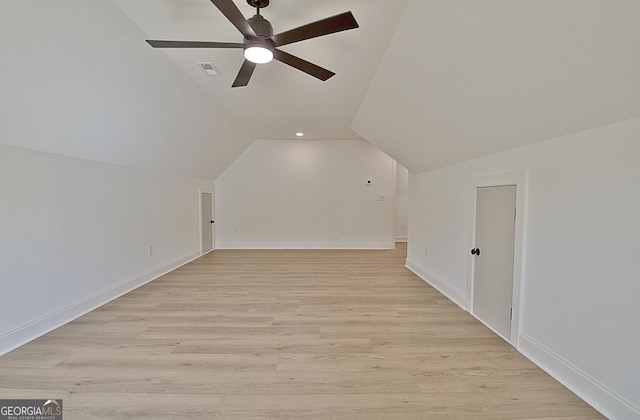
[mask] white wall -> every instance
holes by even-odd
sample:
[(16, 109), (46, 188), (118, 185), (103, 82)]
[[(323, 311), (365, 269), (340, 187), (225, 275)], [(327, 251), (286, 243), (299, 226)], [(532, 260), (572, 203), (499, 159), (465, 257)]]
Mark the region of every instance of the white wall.
[[(640, 165), (640, 117), (561, 137), (410, 177), (410, 208), (411, 230), (409, 239), (408, 264), (417, 268), (427, 280), (442, 284), (464, 305), (466, 301), (468, 257), (472, 245), (469, 233), (471, 214), (471, 180), (473, 176), (521, 170), (528, 170), (528, 191), (525, 226), (524, 284), (522, 292), (520, 350), (557, 377), (598, 409), (611, 418), (638, 418), (640, 412), (639, 377), (640, 321), (640, 266), (637, 252), (640, 235)], [(429, 250), (428, 258), (424, 256), (425, 244)]]
[(396, 242), (406, 242), (408, 235), (408, 216), (409, 194), (408, 188), (409, 174), (408, 170), (401, 165), (397, 164), (396, 175), (396, 193), (395, 216), (395, 232)]
[[(394, 165), (392, 159), (366, 141), (257, 140), (216, 180), (216, 248), (390, 248), (394, 246), (393, 219)], [(379, 194), (384, 194), (384, 201), (376, 201)], [(370, 186), (365, 185), (366, 178), (373, 180)]]
[[(0, 146), (0, 194), (0, 353), (21, 344), (198, 255), (200, 247), (198, 187), (213, 190), (213, 181), (241, 152), (251, 140), (235, 122), (161, 51), (150, 48), (144, 41), (145, 36), (111, 1), (89, 0), (56, 1), (0, 1)], [(147, 246), (154, 245), (154, 256), (147, 257)]]
[[(150, 280), (159, 275), (200, 255), (199, 188), (212, 189), (214, 182), (159, 174), (148, 170), (126, 168), (108, 164), (0, 145), (0, 291), (0, 354), (18, 346)], [(148, 257), (148, 248), (153, 245), (153, 255)]]

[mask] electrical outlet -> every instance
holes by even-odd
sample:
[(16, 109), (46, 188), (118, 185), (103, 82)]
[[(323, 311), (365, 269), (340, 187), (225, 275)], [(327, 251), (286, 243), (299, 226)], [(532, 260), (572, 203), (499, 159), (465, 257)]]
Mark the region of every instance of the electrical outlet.
[(341, 228), (340, 231), (340, 235), (344, 235), (345, 233), (345, 228)]
[(234, 228), (234, 233), (239, 233), (239, 228), (240, 227), (236, 226)]
[(151, 245), (149, 245), (148, 248), (148, 256), (152, 256), (154, 252), (153, 246)]
[(405, 231), (406, 230), (406, 226), (405, 224), (401, 224), (400, 227), (401, 231)]

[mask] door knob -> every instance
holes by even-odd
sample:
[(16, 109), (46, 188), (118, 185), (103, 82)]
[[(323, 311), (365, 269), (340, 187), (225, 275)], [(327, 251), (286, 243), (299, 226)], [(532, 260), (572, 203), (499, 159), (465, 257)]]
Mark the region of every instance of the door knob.
[(214, 220), (211, 220), (210, 222), (211, 224), (215, 223)]
[(474, 255), (479, 256), (480, 254), (480, 250), (479, 248), (475, 248), (471, 250), (471, 254)]

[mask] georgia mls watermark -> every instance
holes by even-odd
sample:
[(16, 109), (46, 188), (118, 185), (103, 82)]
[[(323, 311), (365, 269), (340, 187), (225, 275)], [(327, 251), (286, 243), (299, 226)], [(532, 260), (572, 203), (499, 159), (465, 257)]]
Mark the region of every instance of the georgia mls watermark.
[(62, 400), (29, 399), (27, 400), (0, 400), (0, 420), (62, 420), (63, 414)]

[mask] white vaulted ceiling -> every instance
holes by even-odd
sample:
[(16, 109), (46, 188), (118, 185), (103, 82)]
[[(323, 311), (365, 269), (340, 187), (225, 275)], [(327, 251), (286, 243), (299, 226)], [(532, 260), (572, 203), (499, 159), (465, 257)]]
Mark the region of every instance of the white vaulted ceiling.
[[(239, 88), (230, 88), (243, 61), (242, 49), (172, 49), (154, 50), (152, 54), (167, 55), (217, 101), (255, 138), (267, 139), (274, 138), (280, 139), (295, 138), (295, 132), (305, 131), (305, 138), (336, 139), (350, 139), (358, 136), (349, 128), (408, 1), (367, 0), (348, 1), (338, 0), (271, 0), (270, 5), (260, 13), (273, 24), (275, 34), (347, 11), (352, 11), (361, 28), (299, 42), (280, 49), (335, 72), (336, 76), (323, 82), (277, 61), (258, 66), (248, 86)], [(240, 42), (244, 39), (238, 31), (209, 0), (112, 0), (150, 39)], [(195, 63), (210, 60), (221, 73), (219, 77), (207, 76)], [(256, 11), (244, 0), (233, 0), (246, 19), (253, 16)]]
[[(530, 143), (640, 115), (640, 3), (636, 0), (543, 0), (529, 1), (493, 0), (414, 0), (410, 1), (358, 0), (273, 0), (263, 13), (272, 23), (276, 33), (351, 9), (361, 28), (287, 46), (282, 49), (337, 72), (335, 77), (324, 83), (278, 62), (259, 66), (247, 88), (229, 88), (242, 62), (241, 50), (162, 50), (154, 54), (167, 54), (255, 138), (293, 138), (296, 131), (305, 131), (308, 138), (336, 139), (363, 136), (416, 173)], [(239, 41), (243, 38), (208, 0), (112, 0), (152, 39)], [(198, 61), (213, 61), (223, 76), (208, 77), (194, 64)], [(255, 12), (244, 0), (233, 0), (247, 18)]]
[(422, 172), (504, 150), (640, 115), (640, 0), (524, 0), (411, 0), (353, 124), (353, 129), (414, 172)]
[[(212, 49), (163, 50), (151, 48), (144, 39), (242, 42), (242, 36), (209, 0), (60, 0), (0, 1), (0, 143), (131, 166), (146, 167), (214, 179), (255, 139), (291, 139), (301, 130), (311, 139), (350, 139), (362, 136), (415, 173), (640, 115), (640, 0), (273, 0), (263, 12), (277, 33), (350, 10), (360, 24), (360, 28), (281, 47), (285, 50), (337, 73), (325, 83), (279, 62), (258, 66), (247, 88), (230, 88), (243, 60), (241, 49)], [(201, 61), (212, 61), (222, 74), (210, 78), (195, 63)], [(247, 18), (255, 12), (244, 0), (233, 0)]]

